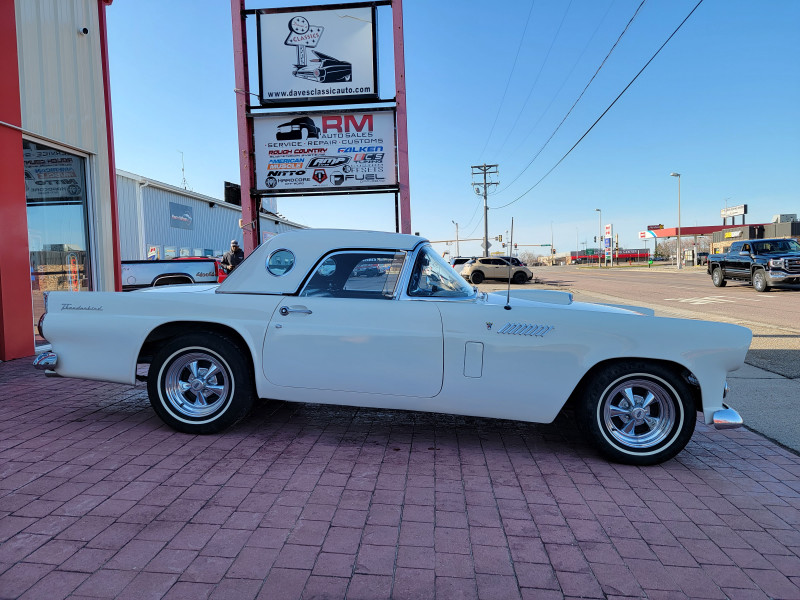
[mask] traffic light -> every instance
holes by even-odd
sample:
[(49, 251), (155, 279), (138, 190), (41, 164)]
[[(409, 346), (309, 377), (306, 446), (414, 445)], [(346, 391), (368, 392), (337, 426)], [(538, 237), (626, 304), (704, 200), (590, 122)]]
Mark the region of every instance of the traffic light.
[(514, 249), (517, 249), (518, 248), (518, 244), (516, 243), (514, 243)]
[(556, 253), (556, 249), (554, 248), (551, 249), (551, 254), (555, 255)]
[(497, 241), (502, 242), (503, 240), (502, 235), (498, 235), (497, 240)]
[(503, 249), (504, 248), (506, 247), (506, 243), (504, 241), (502, 244)]
[(597, 236), (594, 236), (594, 241), (596, 244), (597, 240)]

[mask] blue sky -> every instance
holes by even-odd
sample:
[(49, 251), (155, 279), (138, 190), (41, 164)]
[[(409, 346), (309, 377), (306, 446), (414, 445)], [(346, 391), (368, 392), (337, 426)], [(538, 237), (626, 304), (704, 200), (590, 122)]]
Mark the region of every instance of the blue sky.
[[(573, 152), (530, 193), (503, 209), (539, 181), (598, 118), (695, 6), (696, 0), (648, 0), (568, 119), (527, 170), (523, 170), (556, 128), (640, 5), (640, 0), (546, 0), (497, 2), (404, 0), (404, 14), (408, 110), (412, 230), (433, 240), (454, 239), (456, 220), (462, 237), (482, 237), (482, 200), (472, 191), (470, 165), (500, 164), (499, 186), (489, 200), (489, 236), (505, 235), (514, 217), (516, 241), (522, 244), (551, 243), (562, 253), (598, 234), (598, 207), (604, 223), (612, 223), (624, 247), (642, 247), (637, 234), (651, 224), (677, 225), (677, 181), (669, 172), (681, 172), (681, 225), (720, 225), (720, 210), (726, 205), (748, 204), (747, 223), (769, 222), (774, 214), (800, 212), (800, 1), (705, 0), (657, 57)], [(108, 10), (112, 97), (117, 167), (175, 185), (182, 185), (181, 153), (185, 160), (187, 185), (197, 192), (222, 198), (223, 182), (239, 180), (230, 3), (225, 0), (116, 1)], [(394, 230), (393, 195), (279, 199), (278, 209), (285, 217), (310, 226)], [(480, 254), (479, 242), (461, 243), (461, 255)], [(380, 83), (391, 92), (393, 74), (384, 68)], [(379, 45), (385, 58), (392, 45), (386, 34)], [(277, 7), (279, 3), (248, 2), (248, 8)], [(254, 30), (248, 42), (255, 48)]]

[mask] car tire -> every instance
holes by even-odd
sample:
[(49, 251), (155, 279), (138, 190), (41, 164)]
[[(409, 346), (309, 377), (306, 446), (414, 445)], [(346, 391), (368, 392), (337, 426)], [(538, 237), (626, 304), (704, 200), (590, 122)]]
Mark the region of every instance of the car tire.
[(582, 426), (600, 452), (610, 459), (621, 463), (642, 466), (658, 464), (674, 457), (686, 446), (692, 436), (696, 421), (696, 410), (693, 395), (688, 382), (676, 371), (660, 364), (637, 360), (619, 363), (598, 372), (583, 386), (577, 414)]
[(480, 271), (474, 271), (470, 276), (470, 280), (472, 283), (477, 285), (483, 282), (485, 278), (484, 274)]
[(517, 271), (513, 276), (513, 281), (514, 283), (519, 285), (524, 284), (527, 282), (527, 277), (525, 273), (521, 271)]
[(151, 404), (157, 415), (170, 427), (180, 432), (194, 434), (210, 434), (219, 432), (233, 425), (247, 415), (253, 404), (255, 394), (253, 376), (246, 357), (246, 352), (236, 343), (226, 336), (210, 332), (196, 332), (174, 338), (161, 347), (154, 356), (148, 372), (148, 393)]
[(769, 291), (769, 285), (767, 281), (766, 272), (762, 269), (756, 269), (752, 275), (752, 284), (754, 289), (758, 292), (765, 292)]
[(722, 287), (726, 286), (727, 282), (724, 277), (721, 267), (717, 267), (712, 269), (712, 283), (717, 287)]

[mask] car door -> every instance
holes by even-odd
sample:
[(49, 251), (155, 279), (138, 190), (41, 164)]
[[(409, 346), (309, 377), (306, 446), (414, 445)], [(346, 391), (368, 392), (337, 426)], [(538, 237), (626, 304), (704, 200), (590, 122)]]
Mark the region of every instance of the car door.
[[(270, 321), (264, 343), (262, 368), (267, 379), (279, 387), (395, 395), (430, 398), (437, 395), (442, 387), (443, 365), (443, 340), (441, 316), (434, 303), (402, 301), (397, 299), (396, 288), (405, 255), (378, 252), (349, 251), (332, 254), (324, 260), (299, 296), (287, 297), (279, 304)], [(352, 277), (357, 268), (382, 257), (389, 265), (384, 273), (370, 278)]]

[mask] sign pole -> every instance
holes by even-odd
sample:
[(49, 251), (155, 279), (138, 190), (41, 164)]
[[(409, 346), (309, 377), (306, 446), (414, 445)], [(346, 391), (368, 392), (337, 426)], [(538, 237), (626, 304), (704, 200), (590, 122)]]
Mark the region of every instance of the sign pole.
[(402, 0), (392, 0), (392, 10), (394, 41), (396, 104), (397, 145), (399, 201), (400, 209), (400, 233), (411, 234), (410, 196), (408, 146), (406, 94), (405, 72), (404, 63), (404, 42), (403, 23)]
[(255, 186), (253, 163), (254, 149), (252, 120), (248, 116), (249, 97), (250, 97), (246, 31), (245, 0), (231, 0), (231, 9), (234, 53), (235, 83), (240, 172), (243, 242), (245, 255), (249, 255), (259, 244), (258, 220), (258, 201), (251, 193)]

